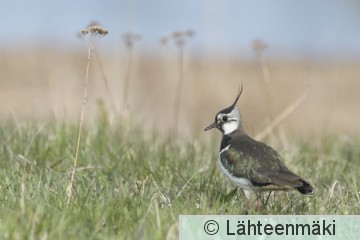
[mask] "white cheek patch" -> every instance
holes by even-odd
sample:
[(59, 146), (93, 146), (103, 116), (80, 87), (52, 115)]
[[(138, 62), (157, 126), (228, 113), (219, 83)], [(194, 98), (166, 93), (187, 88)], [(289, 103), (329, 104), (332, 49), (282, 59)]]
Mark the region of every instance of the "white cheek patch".
[[(219, 114), (217, 117), (217, 121), (218, 123), (222, 123), (222, 130), (224, 135), (230, 134), (231, 133), (237, 130), (241, 121), (240, 113), (238, 109), (236, 108), (234, 108), (230, 113), (226, 114)], [(224, 122), (222, 120), (224, 116), (227, 116), (227, 120), (228, 121)]]
[(225, 135), (226, 135), (235, 131), (236, 129), (237, 131), (238, 125), (238, 121), (230, 121), (223, 124), (223, 130)]

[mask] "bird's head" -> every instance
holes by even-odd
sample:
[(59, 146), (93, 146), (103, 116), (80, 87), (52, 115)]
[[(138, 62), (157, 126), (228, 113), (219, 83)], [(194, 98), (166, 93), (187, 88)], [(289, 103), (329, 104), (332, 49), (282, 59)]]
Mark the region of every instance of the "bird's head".
[(242, 129), (242, 120), (241, 115), (239, 110), (236, 106), (237, 102), (239, 99), (243, 89), (243, 85), (241, 87), (234, 102), (231, 106), (224, 109), (217, 113), (215, 117), (215, 121), (203, 130), (205, 131), (209, 130), (213, 128), (217, 128), (218, 129), (225, 135), (229, 134), (240, 128)]

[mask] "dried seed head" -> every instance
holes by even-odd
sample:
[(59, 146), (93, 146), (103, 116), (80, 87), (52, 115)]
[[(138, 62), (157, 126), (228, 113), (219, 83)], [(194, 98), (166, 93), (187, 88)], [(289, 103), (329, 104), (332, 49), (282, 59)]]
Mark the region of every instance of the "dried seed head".
[(103, 28), (102, 27), (98, 25), (95, 25), (88, 28), (88, 29), (91, 33), (92, 34), (95, 36), (96, 35), (104, 36), (108, 34), (108, 31)]
[(94, 21), (90, 23), (86, 29), (81, 30), (81, 34), (84, 36), (88, 34), (89, 32), (91, 35), (91, 37), (99, 36), (102, 37), (108, 34), (108, 31), (100, 26), (97, 22)]
[(180, 48), (184, 46), (186, 43), (186, 39), (191, 37), (195, 34), (194, 31), (190, 30), (185, 30), (187, 31), (177, 31), (173, 32), (170, 36), (167, 36), (160, 38), (160, 42), (162, 45), (166, 45), (169, 41), (173, 41), (176, 46)]
[(84, 36), (88, 34), (88, 30), (87, 29), (83, 29), (82, 31), (81, 29), (81, 34)]
[(193, 30), (188, 30), (185, 32), (186, 36), (191, 37), (195, 34)]
[(165, 36), (160, 38), (160, 42), (162, 45), (166, 45), (168, 41), (168, 37)]
[(172, 33), (173, 38), (176, 38), (174, 39), (179, 38), (183, 36), (183, 32), (179, 31), (176, 31)]
[(255, 40), (252, 42), (252, 46), (253, 50), (257, 51), (261, 51), (269, 47), (268, 46), (265, 42), (264, 42), (261, 40)]
[(127, 47), (131, 47), (133, 46), (135, 41), (137, 41), (141, 40), (141, 36), (137, 34), (134, 34), (130, 32), (128, 32), (123, 34), (123, 39), (125, 43), (125, 44)]

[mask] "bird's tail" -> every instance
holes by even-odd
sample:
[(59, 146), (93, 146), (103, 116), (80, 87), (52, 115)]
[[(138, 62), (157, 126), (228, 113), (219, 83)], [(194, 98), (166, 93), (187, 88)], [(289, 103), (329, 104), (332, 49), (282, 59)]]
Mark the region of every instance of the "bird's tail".
[(303, 185), (299, 187), (296, 187), (296, 188), (299, 192), (303, 194), (310, 195), (314, 193), (315, 192), (315, 188), (310, 185), (309, 183), (302, 179), (299, 180)]

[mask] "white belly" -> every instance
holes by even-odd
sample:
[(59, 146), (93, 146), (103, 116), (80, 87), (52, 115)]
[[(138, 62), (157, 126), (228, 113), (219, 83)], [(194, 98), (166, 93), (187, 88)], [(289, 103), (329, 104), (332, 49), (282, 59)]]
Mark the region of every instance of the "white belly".
[(241, 178), (233, 176), (223, 165), (221, 161), (220, 154), (224, 151), (228, 150), (230, 146), (229, 144), (227, 147), (222, 150), (219, 154), (219, 158), (218, 163), (219, 167), (229, 181), (236, 186), (241, 188), (245, 190), (254, 190), (254, 188), (250, 181), (251, 180), (249, 180), (245, 178)]

